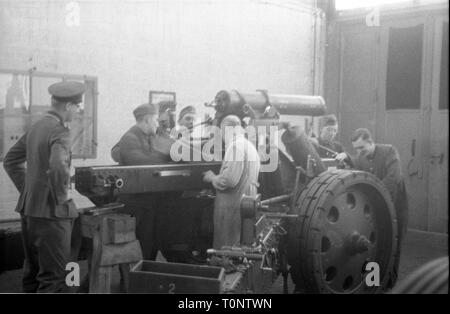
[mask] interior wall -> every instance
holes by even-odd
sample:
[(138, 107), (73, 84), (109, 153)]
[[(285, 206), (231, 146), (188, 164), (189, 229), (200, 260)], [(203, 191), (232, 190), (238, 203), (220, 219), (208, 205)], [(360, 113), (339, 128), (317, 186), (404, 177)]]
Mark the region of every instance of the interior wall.
[[(102, 1), (89, 0), (79, 1), (32, 0), (28, 1), (2, 0), (0, 4), (0, 68), (27, 70), (34, 67), (39, 71), (97, 76), (98, 82), (98, 137), (97, 158), (93, 160), (76, 160), (73, 165), (111, 164), (110, 149), (134, 122), (132, 111), (137, 105), (148, 101), (149, 90), (176, 91), (180, 109), (186, 105), (195, 105), (202, 115), (206, 113), (203, 104), (212, 100), (218, 91), (224, 89), (236, 89), (244, 91), (263, 89), (276, 93), (299, 94), (314, 94), (313, 64), (314, 53), (313, 14), (312, 1), (203, 0), (127, 1), (106, 0)], [(12, 211), (18, 194), (0, 167), (0, 211), (4, 211), (6, 217), (17, 217)]]

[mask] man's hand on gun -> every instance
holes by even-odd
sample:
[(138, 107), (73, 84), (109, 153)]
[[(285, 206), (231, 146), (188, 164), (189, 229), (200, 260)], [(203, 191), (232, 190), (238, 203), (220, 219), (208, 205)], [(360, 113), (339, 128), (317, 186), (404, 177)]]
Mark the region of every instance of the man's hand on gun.
[(340, 162), (344, 162), (348, 157), (348, 155), (344, 152), (340, 153), (338, 153), (334, 158), (338, 161)]
[(347, 153), (343, 152), (342, 153), (338, 153), (334, 158), (338, 161), (338, 168), (343, 169), (348, 169), (353, 168), (353, 164), (351, 159), (350, 157)]

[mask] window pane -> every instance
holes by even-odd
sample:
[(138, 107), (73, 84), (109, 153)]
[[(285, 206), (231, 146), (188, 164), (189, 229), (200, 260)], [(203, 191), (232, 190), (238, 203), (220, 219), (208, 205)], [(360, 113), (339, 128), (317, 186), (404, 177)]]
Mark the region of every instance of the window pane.
[(5, 111), (1, 111), (7, 113), (22, 112), (27, 110), (29, 106), (29, 100), (28, 96), (29, 92), (29, 76), (21, 74), (5, 73), (0, 72), (0, 109)]
[(158, 104), (158, 103), (163, 101), (174, 102), (176, 101), (176, 96), (174, 92), (166, 92), (150, 91), (149, 95), (150, 99), (151, 100), (149, 100), (151, 104)]
[(29, 76), (21, 74), (17, 74), (0, 72), (0, 162), (6, 152), (17, 140), (25, 131), (25, 126), (27, 122), (29, 122), (26, 116), (24, 116), (29, 106)]
[(388, 58), (387, 63), (386, 94), (386, 109), (420, 109), (422, 58), (423, 36), (423, 24), (414, 27), (400, 28), (390, 28), (389, 34)]
[(91, 158), (95, 156), (97, 143), (95, 142), (94, 133), (94, 106), (96, 90), (95, 81), (90, 80), (80, 81), (85, 84), (86, 90), (81, 107), (80, 113), (74, 117), (70, 125), (72, 138), (72, 148), (73, 158)]

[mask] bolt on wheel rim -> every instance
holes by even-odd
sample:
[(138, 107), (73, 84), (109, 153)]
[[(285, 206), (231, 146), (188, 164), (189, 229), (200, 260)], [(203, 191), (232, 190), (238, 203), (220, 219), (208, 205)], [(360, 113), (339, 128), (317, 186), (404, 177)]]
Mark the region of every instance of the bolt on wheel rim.
[[(397, 246), (397, 230), (395, 210), (389, 194), (382, 182), (370, 173), (348, 170), (337, 170), (325, 172), (314, 178), (301, 192), (291, 212), (298, 214), (298, 219), (291, 224), (286, 222), (289, 236), (287, 240), (288, 253), (288, 261), (291, 266), (291, 276), (299, 291), (318, 293), (375, 293), (383, 290), (388, 281)], [(365, 279), (368, 273), (365, 266), (370, 262), (376, 262), (379, 267), (379, 286), (366, 285)]]
[(365, 266), (368, 262), (376, 259), (376, 235), (375, 220), (372, 213), (373, 201), (359, 189), (355, 187), (335, 197), (328, 211), (324, 224), (321, 243), (321, 259), (324, 278), (331, 290), (338, 292), (344, 292), (349, 291), (361, 284), (364, 279), (365, 273)]

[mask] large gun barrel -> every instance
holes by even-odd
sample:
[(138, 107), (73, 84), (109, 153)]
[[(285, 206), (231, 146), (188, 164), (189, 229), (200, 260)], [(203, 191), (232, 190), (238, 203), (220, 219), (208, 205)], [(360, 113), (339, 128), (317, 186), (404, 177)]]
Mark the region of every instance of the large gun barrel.
[(231, 91), (222, 90), (217, 93), (215, 100), (216, 118), (221, 118), (227, 115), (232, 114), (236, 115), (242, 119), (247, 116), (253, 118), (273, 118), (275, 113), (286, 115), (320, 116), (326, 114), (326, 108), (324, 99), (320, 96), (294, 95), (274, 94), (270, 94), (265, 91), (260, 90), (255, 92), (250, 92), (242, 93), (235, 90)]

